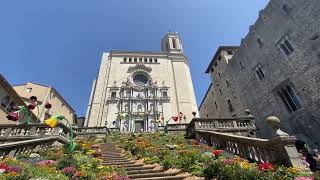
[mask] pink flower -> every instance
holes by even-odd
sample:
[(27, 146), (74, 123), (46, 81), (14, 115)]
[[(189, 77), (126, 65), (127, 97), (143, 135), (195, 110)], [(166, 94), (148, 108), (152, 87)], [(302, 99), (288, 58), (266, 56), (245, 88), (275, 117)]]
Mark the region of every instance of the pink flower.
[(72, 166), (68, 166), (70, 167), (65, 167), (63, 170), (64, 173), (67, 174), (72, 174), (72, 175), (76, 172), (76, 168)]
[(37, 165), (42, 167), (45, 166), (51, 166), (55, 165), (55, 161), (51, 160), (44, 160), (39, 162), (38, 161)]
[(314, 178), (312, 177), (298, 177), (293, 180), (314, 180)]
[(232, 159), (224, 159), (222, 162), (227, 165), (228, 164), (234, 164), (236, 162)]

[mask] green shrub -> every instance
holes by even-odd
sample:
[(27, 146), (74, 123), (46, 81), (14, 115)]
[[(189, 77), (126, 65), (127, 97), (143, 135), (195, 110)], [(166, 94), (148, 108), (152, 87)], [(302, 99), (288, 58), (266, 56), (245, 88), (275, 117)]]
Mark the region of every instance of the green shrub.
[(75, 165), (76, 164), (76, 160), (74, 158), (71, 154), (66, 154), (62, 156), (58, 161), (57, 165), (57, 169), (61, 170), (66, 167)]

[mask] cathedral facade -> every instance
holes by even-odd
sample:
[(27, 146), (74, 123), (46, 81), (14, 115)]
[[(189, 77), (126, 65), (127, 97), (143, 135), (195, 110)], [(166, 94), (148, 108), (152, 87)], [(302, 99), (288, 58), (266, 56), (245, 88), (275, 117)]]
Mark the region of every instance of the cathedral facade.
[(184, 54), (181, 39), (177, 33), (169, 33), (162, 39), (161, 46), (161, 52), (146, 52), (113, 51), (103, 54), (99, 72), (96, 80), (94, 80), (87, 111), (85, 126), (91, 127), (96, 126), (119, 127), (121, 131), (129, 131), (133, 132), (144, 131), (151, 131), (156, 129), (157, 125), (164, 125), (167, 123), (183, 123), (191, 121), (193, 117), (192, 111), (197, 113), (197, 108), (191, 76), (187, 57)]

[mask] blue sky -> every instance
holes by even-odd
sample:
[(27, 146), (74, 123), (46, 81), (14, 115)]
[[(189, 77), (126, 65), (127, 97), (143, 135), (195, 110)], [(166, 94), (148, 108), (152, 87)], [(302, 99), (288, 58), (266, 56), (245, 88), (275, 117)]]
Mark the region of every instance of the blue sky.
[(86, 108), (88, 101), (92, 83), (98, 71), (102, 53), (112, 50), (133, 50), (160, 51), (160, 40), (167, 31), (179, 32), (183, 40), (184, 50), (190, 61), (190, 66), (198, 105), (199, 105), (210, 83), (209, 76), (204, 72), (218, 46), (223, 45), (239, 45), (240, 41), (247, 33), (250, 25), (254, 23), (258, 16), (258, 12), (266, 6), (268, 0), (125, 0), (57, 0), (53, 1), (37, 0), (9, 0), (0, 2), (0, 71), (11, 84), (21, 84), (29, 81), (54, 86), (74, 108), (79, 116), (85, 115)]

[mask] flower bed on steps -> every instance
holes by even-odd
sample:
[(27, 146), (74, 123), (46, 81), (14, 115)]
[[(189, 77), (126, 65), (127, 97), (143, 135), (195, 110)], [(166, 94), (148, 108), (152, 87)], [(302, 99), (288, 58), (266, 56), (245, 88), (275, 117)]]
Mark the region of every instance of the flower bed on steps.
[(150, 164), (156, 163), (160, 164), (163, 169), (168, 169), (172, 168), (176, 169), (180, 169), (185, 172), (188, 172), (195, 176), (204, 177), (207, 179), (234, 180), (254, 180), (258, 179), (279, 180), (311, 180), (319, 178), (319, 174), (314, 175), (307, 171), (294, 168), (289, 168), (267, 162), (263, 163), (256, 163), (250, 162), (240, 157), (231, 155), (223, 150), (215, 149), (199, 142), (194, 140), (186, 140), (182, 134), (149, 133), (135, 135), (133, 134), (116, 134), (108, 137), (108, 139), (116, 143), (121, 148), (125, 149), (127, 153), (127, 156), (133, 156), (138, 159), (142, 159), (143, 157), (145, 163)]
[(4, 179), (7, 180), (24, 180), (28, 179), (35, 180), (66, 180), (70, 179), (75, 180), (82, 180), (80, 179), (92, 180), (96, 179), (100, 180), (123, 180), (128, 179), (125, 170), (121, 168), (101, 165), (102, 160), (98, 158), (101, 156), (100, 143), (104, 143), (102, 139), (96, 139), (92, 138), (84, 140), (77, 141), (75, 152), (69, 153), (62, 147), (53, 147), (28, 154), (23, 154), (13, 158), (6, 158), (0, 161), (0, 180)]

